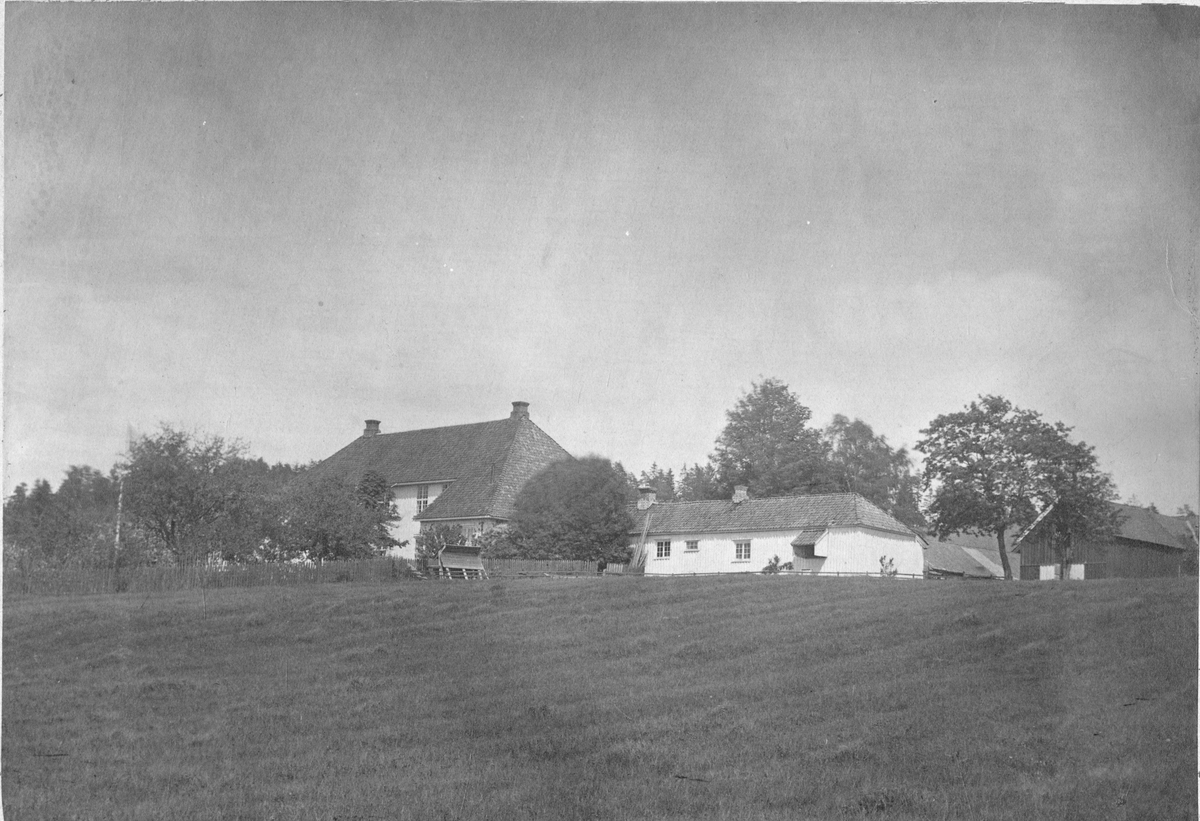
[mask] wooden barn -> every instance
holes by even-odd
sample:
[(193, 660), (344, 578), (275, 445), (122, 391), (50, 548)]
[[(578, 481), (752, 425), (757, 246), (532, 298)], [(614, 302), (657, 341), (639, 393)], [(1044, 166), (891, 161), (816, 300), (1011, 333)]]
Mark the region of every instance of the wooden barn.
[(1195, 517), (1168, 516), (1140, 507), (1113, 503), (1122, 518), (1117, 535), (1108, 541), (1074, 540), (1069, 555), (1064, 555), (1063, 546), (1048, 525), (1043, 525), (1044, 515), (1019, 538), (1013, 549), (1020, 557), (1020, 576), (1021, 580), (1087, 579), (1176, 576), (1195, 572), (1197, 557), (1197, 533)]

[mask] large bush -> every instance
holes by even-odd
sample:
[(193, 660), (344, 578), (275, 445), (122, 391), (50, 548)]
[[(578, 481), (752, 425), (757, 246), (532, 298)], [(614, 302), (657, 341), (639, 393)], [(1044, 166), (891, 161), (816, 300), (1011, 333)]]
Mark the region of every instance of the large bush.
[(515, 500), (515, 511), (509, 536), (514, 546), (514, 555), (524, 558), (622, 562), (628, 559), (629, 534), (633, 524), (628, 505), (632, 501), (624, 472), (607, 459), (591, 456), (552, 464), (529, 480)]

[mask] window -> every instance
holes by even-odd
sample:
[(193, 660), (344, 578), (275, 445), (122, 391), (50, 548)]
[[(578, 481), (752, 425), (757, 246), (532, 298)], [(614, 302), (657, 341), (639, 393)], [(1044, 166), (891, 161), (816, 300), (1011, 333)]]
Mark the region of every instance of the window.
[(809, 559), (815, 559), (815, 543), (812, 544), (802, 544), (794, 546), (794, 555), (796, 558)]
[(686, 542), (685, 550), (689, 552), (693, 552), (698, 550), (698, 541), (692, 540)]
[(656, 544), (656, 558), (661, 559), (669, 558), (671, 551), (671, 541), (658, 541)]
[(429, 492), (429, 485), (419, 485), (417, 488), (417, 512), (420, 513), (424, 511), (428, 506), (429, 502), (428, 498)]
[(751, 557), (750, 549), (751, 541), (742, 541), (738, 542), (735, 542), (735, 561), (749, 561)]

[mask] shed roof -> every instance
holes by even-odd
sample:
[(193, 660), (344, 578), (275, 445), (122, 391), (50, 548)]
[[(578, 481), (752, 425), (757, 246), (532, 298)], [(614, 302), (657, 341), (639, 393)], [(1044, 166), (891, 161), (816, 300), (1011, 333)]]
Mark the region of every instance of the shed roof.
[[(1132, 541), (1179, 550), (1196, 550), (1197, 544), (1194, 528), (1196, 519), (1183, 516), (1168, 516), (1137, 506), (1119, 503), (1109, 503), (1119, 514), (1119, 523), (1116, 535), (1118, 539)], [(1049, 508), (1021, 536), (1022, 541), (1038, 530), (1042, 520), (1049, 512)]]
[(445, 482), (451, 483), (417, 518), (423, 520), (472, 518), (511, 518), (516, 494), (528, 479), (552, 462), (571, 458), (568, 453), (526, 416), (515, 416), (502, 420), (359, 437), (312, 469), (317, 473), (329, 473), (355, 480), (368, 471), (379, 472), (391, 486)]
[(821, 531), (830, 527), (866, 527), (899, 534), (914, 535), (912, 530), (858, 494), (840, 493), (748, 499), (736, 504), (731, 500), (656, 503), (643, 511), (631, 506), (634, 523), (633, 533), (641, 534), (649, 514), (648, 536), (677, 533), (785, 531)]
[(935, 542), (926, 543), (924, 553), (925, 567), (934, 572), (958, 575), (970, 578), (991, 578), (997, 576), (994, 572), (966, 549), (951, 542)]
[(1195, 548), (1195, 537), (1189, 531), (1186, 517), (1177, 517), (1167, 516), (1141, 507), (1113, 502), (1113, 507), (1117, 509), (1122, 517), (1117, 534), (1119, 538), (1126, 539), (1179, 549)]

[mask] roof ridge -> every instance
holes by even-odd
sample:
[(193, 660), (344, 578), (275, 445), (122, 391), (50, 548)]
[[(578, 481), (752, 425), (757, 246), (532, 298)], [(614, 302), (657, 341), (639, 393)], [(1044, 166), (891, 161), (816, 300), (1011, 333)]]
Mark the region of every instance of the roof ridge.
[[(512, 421), (510, 418), (495, 420), (490, 420), (482, 422), (464, 423), (406, 430), (375, 434), (372, 438), (378, 438), (394, 436), (405, 434), (420, 433), (431, 431), (454, 430), (452, 429), (479, 427)], [(361, 436), (357, 439), (367, 438)]]
[[(801, 498), (809, 499), (845, 496), (858, 496), (854, 493), (841, 492), (837, 493), (805, 494), (791, 494), (772, 496), (750, 497), (737, 504), (745, 504), (749, 502), (755, 502)], [(721, 498), (719, 499), (683, 500), (655, 501), (654, 506), (665, 505), (686, 505), (720, 503), (732, 503), (732, 498)], [(628, 504), (636, 504), (635, 501)]]

